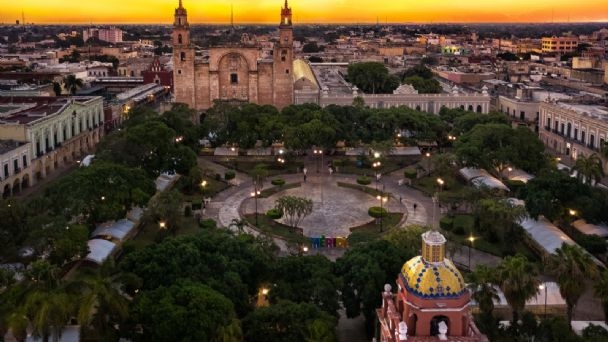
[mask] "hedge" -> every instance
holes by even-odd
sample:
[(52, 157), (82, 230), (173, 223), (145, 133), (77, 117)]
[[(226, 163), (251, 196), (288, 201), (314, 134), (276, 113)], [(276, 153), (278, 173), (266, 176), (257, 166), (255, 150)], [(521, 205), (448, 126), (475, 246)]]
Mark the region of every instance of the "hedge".
[(357, 183), (361, 185), (367, 185), (371, 184), (371, 178), (367, 176), (361, 176), (356, 179)]

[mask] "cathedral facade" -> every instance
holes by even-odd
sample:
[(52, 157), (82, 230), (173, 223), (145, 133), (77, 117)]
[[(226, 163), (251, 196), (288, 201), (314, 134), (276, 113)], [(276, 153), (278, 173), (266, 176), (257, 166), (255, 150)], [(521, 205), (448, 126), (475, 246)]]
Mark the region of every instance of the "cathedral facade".
[(190, 39), (190, 31), (186, 10), (179, 0), (179, 7), (175, 9), (172, 37), (173, 47), (173, 65), (175, 101), (187, 104), (191, 109), (204, 110), (211, 107), (216, 100), (234, 102), (238, 101), (272, 105), (281, 108), (293, 103), (293, 33), (291, 9), (286, 0), (280, 14), (279, 41), (275, 43), (270, 57), (256, 44), (243, 44), (236, 46), (227, 45), (210, 48), (207, 56), (196, 56), (195, 48)]

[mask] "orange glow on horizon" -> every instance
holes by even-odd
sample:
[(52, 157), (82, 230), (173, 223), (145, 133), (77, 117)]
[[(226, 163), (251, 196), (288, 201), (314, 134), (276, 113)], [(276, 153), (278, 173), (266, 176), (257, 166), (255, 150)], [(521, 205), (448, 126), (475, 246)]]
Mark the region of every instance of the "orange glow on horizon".
[[(544, 23), (557, 22), (608, 22), (608, 5), (605, 0), (554, 0), (550, 2), (522, 0), (496, 0), (487, 2), (467, 0), (462, 1), (442, 0), (412, 1), (378, 0), (374, 1), (354, 0), (292, 0), (288, 2), (293, 10), (294, 24), (319, 23), (424, 23), (459, 22), (527, 22)], [(124, 24), (131, 23), (172, 24), (173, 12), (179, 0), (103, 0), (74, 2), (66, 0), (24, 0), (11, 2), (7, 0), (0, 15), (0, 23), (11, 24), (17, 20), (21, 21), (23, 11), (26, 23), (45, 24), (100, 24), (109, 23)], [(188, 11), (190, 22), (194, 24), (220, 24), (229, 22), (231, 4), (234, 9), (234, 23), (256, 23), (273, 24), (278, 23), (280, 10), (284, 0), (235, 0), (230, 1), (214, 0), (202, 1), (184, 0), (184, 6)]]

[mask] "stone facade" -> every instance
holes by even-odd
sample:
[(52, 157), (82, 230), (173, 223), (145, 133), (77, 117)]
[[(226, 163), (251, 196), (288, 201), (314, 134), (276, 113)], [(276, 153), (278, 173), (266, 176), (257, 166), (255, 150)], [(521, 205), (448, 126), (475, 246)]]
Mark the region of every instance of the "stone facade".
[[(599, 154), (601, 149), (608, 140), (608, 108), (602, 106), (573, 104), (562, 102), (543, 102), (540, 104), (539, 133), (539, 138), (547, 147), (551, 149), (559, 156), (564, 156), (575, 160), (582, 155), (588, 156), (594, 153)], [(604, 162), (604, 171), (608, 171), (608, 165)]]
[(103, 97), (92, 97), (77, 96), (71, 97), (0, 97), (0, 139), (20, 142), (19, 151), (26, 149), (19, 153), (21, 159), (15, 164), (15, 158), (12, 158), (9, 165), (9, 174), (10, 182), (3, 182), (3, 196), (15, 195), (23, 188), (34, 184), (62, 166), (74, 162), (94, 149), (104, 132), (103, 127)]
[(197, 110), (203, 110), (211, 107), (214, 101), (239, 101), (274, 105), (280, 109), (293, 103), (293, 34), (291, 9), (286, 0), (281, 12), (281, 19), (279, 27), (279, 40), (275, 44), (270, 58), (258, 44), (217, 47), (210, 48), (206, 57), (196, 57), (194, 46), (190, 43), (190, 33), (186, 10), (180, 0), (179, 6), (175, 11), (172, 37), (173, 47), (173, 64), (175, 101), (184, 103)]

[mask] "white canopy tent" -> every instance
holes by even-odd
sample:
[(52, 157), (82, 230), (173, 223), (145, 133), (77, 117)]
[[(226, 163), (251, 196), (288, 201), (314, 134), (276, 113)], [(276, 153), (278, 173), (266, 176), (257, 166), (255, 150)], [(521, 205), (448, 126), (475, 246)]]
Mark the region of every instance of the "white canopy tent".
[(115, 243), (102, 239), (92, 239), (88, 241), (89, 253), (85, 259), (96, 263), (100, 265), (113, 253), (117, 246)]
[(498, 189), (506, 191), (509, 191), (509, 188), (502, 183), (501, 181), (489, 174), (486, 170), (466, 167), (459, 170), (460, 175), (475, 186), (479, 188), (480, 187), (487, 187), (493, 189)]
[(108, 237), (119, 241), (123, 241), (133, 230), (135, 227), (135, 223), (127, 219), (123, 219), (113, 222), (107, 222), (102, 224), (97, 227), (91, 235), (91, 237)]

